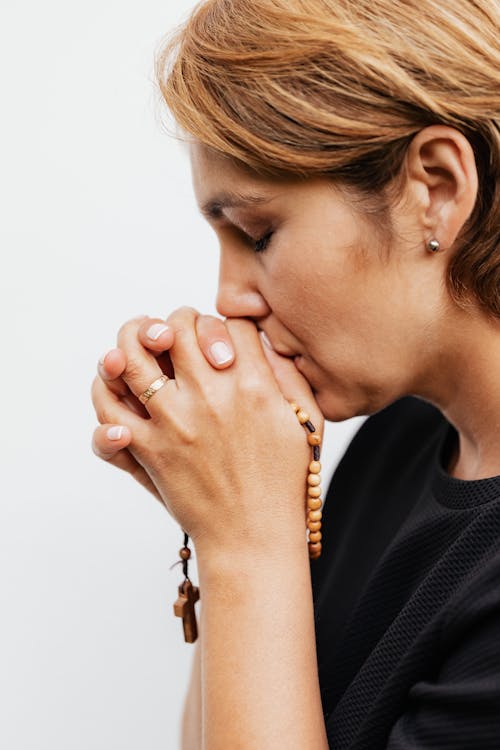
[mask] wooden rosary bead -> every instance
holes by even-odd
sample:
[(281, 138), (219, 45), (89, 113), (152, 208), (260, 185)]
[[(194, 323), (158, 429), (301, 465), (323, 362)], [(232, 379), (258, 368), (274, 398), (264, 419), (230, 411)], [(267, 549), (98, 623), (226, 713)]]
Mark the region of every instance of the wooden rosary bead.
[(307, 497), (306, 522), (310, 536), (308, 543), (309, 547), (309, 555), (311, 559), (315, 559), (319, 557), (321, 553), (321, 522), (322, 514), (321, 509), (323, 502), (321, 498), (321, 479), (320, 474), (321, 470), (320, 455), (321, 437), (316, 431), (307, 412), (295, 403), (291, 401), (291, 405), (301, 425), (305, 427), (308, 433), (307, 437), (308, 443), (313, 449), (313, 459), (309, 464), (309, 473), (307, 479)]
[(311, 531), (319, 531), (321, 527), (321, 521), (309, 521), (307, 525), (307, 528)]
[(308, 500), (307, 504), (309, 509), (313, 510), (317, 510), (321, 508), (322, 504), (322, 500), (319, 498), (308, 498)]
[(319, 434), (315, 433), (311, 433), (307, 436), (308, 444), (314, 447), (315, 446), (320, 446), (321, 442), (321, 438)]
[[(321, 531), (321, 521), (308, 521), (307, 524), (307, 533), (310, 534), (312, 530), (312, 532), (319, 531)], [(319, 523), (319, 529), (313, 528), (311, 528), (311, 525), (317, 524), (315, 523)]]
[(322, 511), (320, 510), (311, 510), (309, 513), (309, 520), (314, 521), (320, 521), (322, 518)]
[(190, 549), (186, 547), (183, 547), (179, 552), (180, 557), (184, 560), (186, 560), (190, 559), (191, 553)]
[(310, 553), (321, 552), (322, 546), (321, 542), (310, 542), (308, 543), (309, 551)]
[(319, 474), (309, 474), (307, 478), (307, 482), (309, 486), (319, 486), (321, 482), (321, 478)]
[(321, 487), (319, 486), (314, 486), (316, 487), (309, 486), (308, 489), (308, 496), (316, 498), (320, 496), (321, 494)]

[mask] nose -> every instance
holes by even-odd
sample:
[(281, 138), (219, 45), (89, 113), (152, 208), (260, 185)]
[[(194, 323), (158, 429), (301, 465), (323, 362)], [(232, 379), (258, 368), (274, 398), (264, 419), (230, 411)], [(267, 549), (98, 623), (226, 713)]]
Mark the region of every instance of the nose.
[(218, 289), (216, 303), (217, 312), (223, 317), (241, 317), (258, 318), (266, 316), (271, 312), (269, 306), (259, 290), (257, 281), (256, 260), (247, 249), (241, 253), (221, 248), (220, 257)]

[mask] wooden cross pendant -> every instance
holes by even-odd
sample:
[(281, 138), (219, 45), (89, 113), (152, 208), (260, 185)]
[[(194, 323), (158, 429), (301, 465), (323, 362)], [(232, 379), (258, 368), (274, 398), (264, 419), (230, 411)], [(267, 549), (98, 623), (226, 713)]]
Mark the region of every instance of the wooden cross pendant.
[(185, 642), (190, 643), (194, 643), (197, 639), (198, 635), (195, 608), (195, 603), (199, 600), (200, 596), (198, 587), (194, 587), (188, 578), (178, 586), (179, 597), (174, 604), (174, 612), (175, 616), (182, 617)]

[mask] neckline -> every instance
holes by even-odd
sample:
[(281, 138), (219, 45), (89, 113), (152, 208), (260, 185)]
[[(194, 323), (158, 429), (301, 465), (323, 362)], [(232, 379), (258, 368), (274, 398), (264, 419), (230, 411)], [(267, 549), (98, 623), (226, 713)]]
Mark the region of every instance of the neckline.
[(434, 458), (432, 477), (432, 491), (439, 503), (448, 507), (459, 508), (469, 508), (487, 503), (493, 500), (500, 500), (500, 475), (476, 480), (465, 480), (451, 476), (445, 469), (458, 442), (458, 432), (446, 419), (442, 428), (441, 438), (438, 442)]

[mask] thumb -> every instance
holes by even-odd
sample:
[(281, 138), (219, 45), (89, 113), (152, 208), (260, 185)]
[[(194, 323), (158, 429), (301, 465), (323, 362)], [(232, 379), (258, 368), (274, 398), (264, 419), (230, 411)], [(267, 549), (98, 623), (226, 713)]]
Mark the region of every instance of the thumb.
[(278, 354), (270, 345), (264, 332), (260, 331), (262, 346), (265, 356), (272, 370), (277, 383), (284, 397), (290, 402), (297, 404), (309, 413), (311, 420), (320, 434), (322, 434), (324, 418), (318, 406), (311, 388), (308, 382), (295, 366), (293, 359)]

